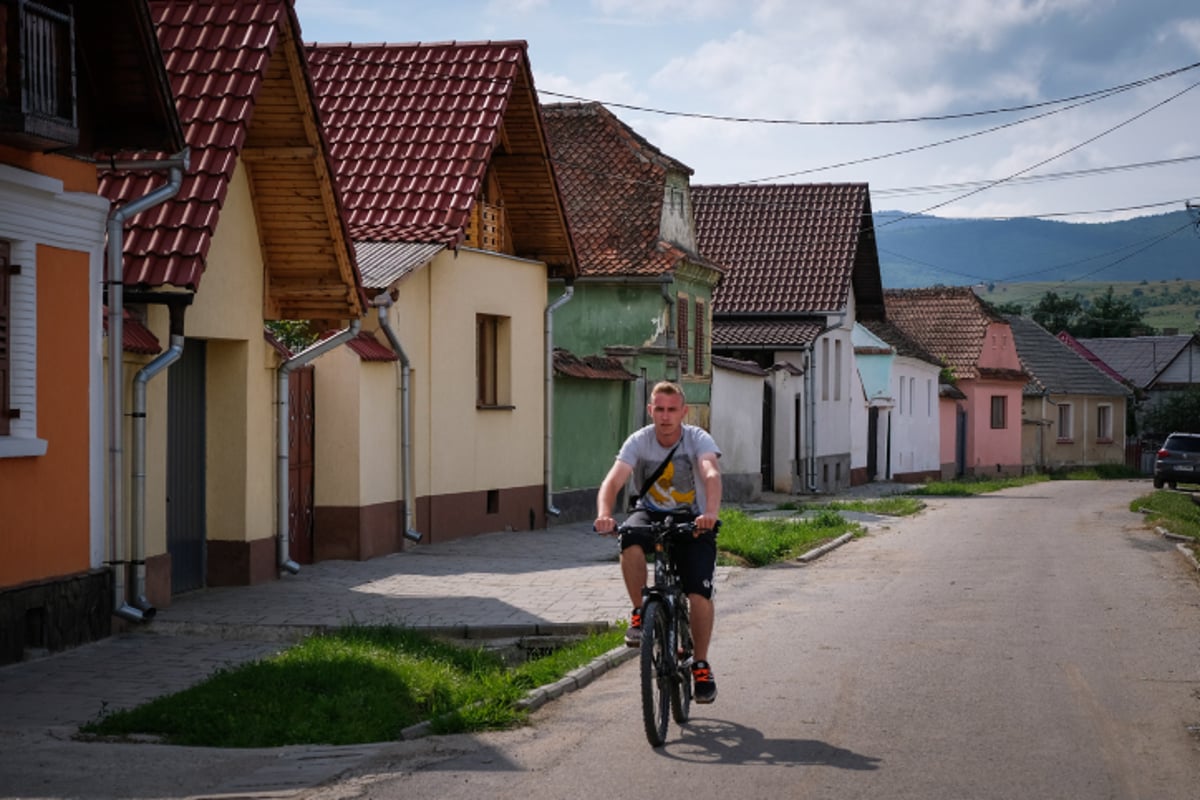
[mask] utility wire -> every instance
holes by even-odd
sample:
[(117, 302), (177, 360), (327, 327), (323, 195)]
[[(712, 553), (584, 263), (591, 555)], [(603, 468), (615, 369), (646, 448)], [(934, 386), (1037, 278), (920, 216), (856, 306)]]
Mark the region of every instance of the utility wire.
[(1200, 85), (1200, 82), (1195, 82), (1167, 98), (1107, 129), (1071, 147), (1012, 174), (960, 195), (917, 212), (890, 220), (886, 225), (895, 224), (907, 218), (930, 212), (975, 195), (1018, 177), (1086, 146), (1130, 124), (1177, 99)]
[(803, 120), (782, 118), (744, 117), (671, 110), (589, 98), (546, 90), (538, 90), (538, 93), (584, 103), (599, 103), (609, 107), (667, 116), (745, 124), (790, 125), (797, 126), (866, 126), (903, 124), (923, 122), (946, 121), (1025, 111), (1114, 94), (1147, 85), (1200, 67), (1200, 61), (1182, 67), (1124, 84), (1053, 100), (1015, 106), (956, 113), (895, 118), (882, 118), (858, 120)]

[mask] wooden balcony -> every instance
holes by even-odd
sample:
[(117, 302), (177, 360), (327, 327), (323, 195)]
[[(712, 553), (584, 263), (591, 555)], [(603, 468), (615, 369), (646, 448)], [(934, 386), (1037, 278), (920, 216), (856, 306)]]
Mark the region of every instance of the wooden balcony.
[(78, 145), (80, 136), (77, 117), (74, 20), (68, 4), (65, 12), (29, 0), (8, 0), (0, 4), (0, 39), (3, 43), (0, 62), (0, 142), (29, 150), (49, 150)]

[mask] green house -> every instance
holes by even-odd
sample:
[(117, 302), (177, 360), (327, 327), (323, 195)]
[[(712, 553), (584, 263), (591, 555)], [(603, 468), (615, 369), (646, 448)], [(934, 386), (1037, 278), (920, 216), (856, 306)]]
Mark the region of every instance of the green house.
[(712, 293), (723, 271), (697, 253), (690, 185), (691, 168), (662, 153), (598, 103), (543, 105), (544, 120), (558, 182), (579, 260), (578, 276), (568, 288), (564, 282), (550, 284), (548, 319), (555, 337), (548, 476), (558, 521), (584, 520), (595, 514), (595, 494), (625, 436), (648, 422), (645, 412), (649, 391), (658, 380), (675, 380), (684, 387), (689, 405), (688, 422), (708, 428), (710, 418)]

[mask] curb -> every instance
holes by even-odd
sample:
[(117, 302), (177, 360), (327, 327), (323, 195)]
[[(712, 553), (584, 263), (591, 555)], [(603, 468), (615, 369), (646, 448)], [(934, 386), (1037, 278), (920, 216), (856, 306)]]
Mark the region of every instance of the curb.
[[(573, 670), (554, 683), (533, 689), (523, 698), (516, 703), (516, 709), (531, 712), (540, 708), (550, 701), (569, 693), (583, 688), (608, 671), (633, 658), (638, 654), (639, 650), (623, 645), (597, 657), (587, 664)], [(411, 740), (432, 735), (432, 721), (427, 720), (404, 729), (400, 732), (399, 740)]]
[(808, 563), (852, 540), (857, 532), (848, 532), (834, 540), (811, 550), (797, 557), (796, 560), (803, 563)]

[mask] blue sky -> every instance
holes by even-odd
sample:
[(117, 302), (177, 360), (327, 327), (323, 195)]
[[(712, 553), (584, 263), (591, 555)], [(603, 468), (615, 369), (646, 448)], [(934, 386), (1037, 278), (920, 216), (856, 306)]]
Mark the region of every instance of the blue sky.
[(1016, 112), (917, 122), (863, 125), (738, 122), (704, 117), (836, 123), (954, 115), (1046, 103), (1135, 82), (1200, 63), (1200, 4), (1192, 0), (830, 0), (526, 0), (492, 1), (295, 0), (305, 41), (335, 42), (525, 40), (542, 103), (597, 99), (657, 147), (694, 169), (693, 183), (867, 181), (875, 207), (956, 217), (1044, 215), (1085, 222), (1179, 210), (1187, 199), (1200, 202), (1200, 66), (1068, 109), (1062, 103)]

